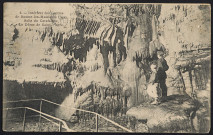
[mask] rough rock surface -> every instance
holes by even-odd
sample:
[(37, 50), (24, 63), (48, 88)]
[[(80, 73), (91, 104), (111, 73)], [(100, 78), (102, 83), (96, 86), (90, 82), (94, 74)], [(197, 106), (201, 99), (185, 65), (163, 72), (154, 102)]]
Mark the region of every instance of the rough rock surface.
[(199, 108), (200, 104), (196, 101), (187, 96), (181, 95), (170, 95), (172, 96), (168, 96), (167, 101), (162, 103), (158, 105), (152, 105), (148, 103), (135, 107), (132, 108), (127, 111), (127, 115), (131, 117), (135, 117), (137, 123), (135, 129), (137, 133), (137, 131), (142, 132), (147, 132), (147, 131), (142, 131), (136, 127), (142, 123), (138, 122), (142, 120), (147, 120), (146, 126), (148, 127), (148, 132), (177, 132), (184, 130), (183, 132), (188, 132), (193, 128), (191, 125), (191, 119), (193, 119), (194, 112)]

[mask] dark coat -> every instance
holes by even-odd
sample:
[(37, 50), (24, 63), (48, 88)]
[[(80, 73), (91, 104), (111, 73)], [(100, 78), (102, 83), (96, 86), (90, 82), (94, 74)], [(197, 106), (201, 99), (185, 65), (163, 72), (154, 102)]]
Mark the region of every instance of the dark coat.
[(162, 58), (157, 60), (157, 64), (158, 70), (157, 69), (158, 73), (157, 71), (158, 77), (158, 79), (161, 80), (165, 80), (167, 77), (165, 70), (166, 72), (169, 68), (169, 66), (167, 64), (166, 60), (163, 58)]

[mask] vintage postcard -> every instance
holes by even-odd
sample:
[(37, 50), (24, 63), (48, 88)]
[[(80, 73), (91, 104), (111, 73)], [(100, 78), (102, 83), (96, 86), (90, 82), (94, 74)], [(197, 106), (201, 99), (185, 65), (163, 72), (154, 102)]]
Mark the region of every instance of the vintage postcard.
[(112, 132), (167, 133), (209, 133), (211, 125), (210, 123), (211, 67), (211, 4), (198, 4), (132, 3), (24, 3), (6, 2), (3, 6), (3, 116), (3, 131), (9, 132), (13, 131), (30, 132)]

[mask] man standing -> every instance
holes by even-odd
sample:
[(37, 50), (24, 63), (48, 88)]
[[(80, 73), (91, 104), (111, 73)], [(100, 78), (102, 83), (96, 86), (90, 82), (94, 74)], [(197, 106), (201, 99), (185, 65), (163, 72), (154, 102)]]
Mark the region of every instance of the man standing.
[(162, 100), (166, 100), (165, 99), (167, 96), (167, 91), (166, 80), (167, 76), (165, 70), (166, 72), (169, 68), (169, 66), (167, 64), (166, 60), (164, 58), (164, 53), (161, 51), (157, 51), (157, 56), (158, 58), (157, 63), (158, 69), (157, 67), (158, 74), (160, 87), (162, 91)]

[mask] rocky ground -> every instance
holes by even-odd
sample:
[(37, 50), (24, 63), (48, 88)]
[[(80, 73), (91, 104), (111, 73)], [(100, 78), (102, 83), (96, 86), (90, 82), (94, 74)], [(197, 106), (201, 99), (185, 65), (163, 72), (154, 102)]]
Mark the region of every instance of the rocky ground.
[[(29, 118), (29, 116), (26, 120), (25, 127), (25, 131), (28, 132), (39, 132), (37, 131), (45, 132), (58, 132), (59, 130), (59, 126), (52, 123), (44, 119), (41, 119), (41, 123), (40, 130), (39, 129), (39, 121), (38, 123), (39, 117), (33, 117)], [(73, 122), (68, 122), (67, 120), (67, 125), (68, 125), (70, 129), (74, 130), (77, 132), (96, 132), (96, 124), (95, 117), (93, 117), (93, 118), (78, 122), (77, 121)], [(98, 132), (127, 132), (120, 128), (110, 123), (105, 120), (100, 118), (99, 121), (98, 127)], [(7, 125), (5, 131), (11, 131), (9, 132), (18, 131), (22, 131), (23, 129), (23, 119), (19, 118), (21, 119), (17, 119), (9, 120), (7, 121)], [(113, 119), (117, 122), (121, 123), (125, 121), (125, 119), (124, 117), (120, 117), (120, 118)], [(62, 128), (62, 132), (66, 132), (66, 130)], [(123, 124), (123, 126), (127, 125), (128, 124)]]
[[(27, 132), (36, 132), (34, 131), (39, 132), (39, 131), (44, 132), (57, 132), (59, 131), (59, 127), (56, 125), (44, 119), (41, 119), (40, 131), (39, 128), (39, 121), (38, 123), (39, 117), (32, 117), (30, 118), (26, 118), (25, 129), (24, 131)], [(15, 120), (8, 120), (6, 124), (6, 127), (5, 131), (13, 132), (14, 131), (23, 131), (23, 119), (17, 119)]]
[[(133, 128), (136, 132), (166, 132), (164, 133), (171, 132), (179, 133), (200, 132), (205, 133), (209, 131), (210, 115), (209, 105), (210, 101), (209, 102), (210, 97), (208, 95), (210, 88), (210, 81), (207, 85), (206, 90), (196, 90), (198, 97), (194, 100), (185, 93), (183, 95), (183, 91), (177, 87), (178, 80), (171, 77), (167, 77), (168, 96), (167, 101), (162, 103), (159, 105), (152, 105), (149, 103), (145, 103), (138, 106), (132, 108), (127, 111), (127, 116), (132, 116), (134, 120), (131, 122), (136, 124)], [(140, 121), (148, 121), (144, 123)]]

